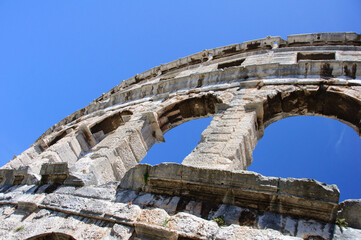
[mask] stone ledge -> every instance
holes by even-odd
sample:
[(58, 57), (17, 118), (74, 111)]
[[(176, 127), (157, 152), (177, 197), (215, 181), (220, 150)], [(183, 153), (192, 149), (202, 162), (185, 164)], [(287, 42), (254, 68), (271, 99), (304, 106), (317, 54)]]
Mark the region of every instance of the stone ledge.
[(243, 171), (238, 171), (234, 172), (222, 170), (204, 169), (177, 164), (165, 163), (156, 166), (144, 165), (140, 164), (128, 171), (120, 184), (120, 188), (147, 192), (157, 194), (164, 194), (188, 197), (202, 200), (213, 199), (214, 202), (221, 203), (267, 211), (300, 216), (330, 222), (334, 222), (336, 215), (339, 197), (339, 191), (336, 185), (327, 185), (312, 179), (301, 179), (266, 177), (253, 172)]

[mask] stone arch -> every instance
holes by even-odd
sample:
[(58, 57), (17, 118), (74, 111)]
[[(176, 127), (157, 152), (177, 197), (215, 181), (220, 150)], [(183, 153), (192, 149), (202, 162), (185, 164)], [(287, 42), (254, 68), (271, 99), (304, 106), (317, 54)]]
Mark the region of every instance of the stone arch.
[(169, 104), (160, 108), (157, 112), (159, 120), (159, 124), (160, 128), (164, 134), (171, 129), (185, 122), (195, 119), (201, 118), (208, 117), (216, 113), (217, 109), (217, 104), (223, 102), (213, 94), (207, 94), (195, 97), (191, 97), (177, 101)]
[(53, 232), (49, 233), (45, 233), (28, 238), (25, 240), (76, 240), (75, 238), (67, 234), (56, 232)]
[(342, 86), (334, 86), (319, 84), (317, 85), (287, 85), (263, 86), (246, 90), (241, 101), (236, 97), (229, 102), (229, 106), (220, 114), (202, 134), (202, 140), (193, 152), (185, 158), (182, 164), (207, 168), (212, 168), (232, 170), (245, 170), (253, 161), (253, 151), (259, 139), (263, 136), (264, 128), (276, 121), (286, 117), (302, 115), (311, 115), (327, 117), (335, 119), (347, 124), (360, 134), (361, 125), (360, 121), (361, 117), (361, 103), (358, 97), (357, 89), (355, 90), (350, 87)]
[[(300, 221), (292, 221), (290, 226), (295, 229), (294, 235), (301, 236), (299, 224), (310, 218), (316, 225), (315, 235), (322, 228), (326, 236), (331, 235), (332, 228), (318, 225), (320, 220), (333, 224), (336, 217), (339, 193), (335, 186), (326, 186), (313, 180), (270, 178), (244, 171), (252, 162), (252, 153), (266, 126), (282, 118), (297, 115), (316, 115), (335, 118), (349, 125), (360, 134), (361, 85), (360, 76), (361, 62), (360, 35), (355, 33), (323, 33), (289, 36), (286, 41), (278, 37), (270, 37), (203, 51), (151, 69), (124, 81), (83, 108), (65, 118), (45, 132), (31, 147), (0, 170), (1, 184), (49, 183), (49, 179), (61, 179), (61, 184), (75, 186), (63, 188), (67, 192), (55, 191), (51, 185), (42, 192), (43, 186), (32, 187), (35, 194), (44, 194), (47, 198), (14, 198), (11, 205), (17, 205), (18, 209), (32, 212), (43, 208), (92, 219), (104, 220), (114, 224), (112, 231), (119, 225), (123, 223), (137, 233), (149, 228), (136, 217), (131, 219), (119, 217), (128, 212), (121, 204), (127, 203), (128, 210), (141, 191), (155, 194), (162, 194), (177, 198), (184, 197), (258, 210), (257, 215), (267, 211), (281, 214), (294, 215)], [(153, 144), (164, 140), (163, 133), (189, 120), (212, 115), (213, 121), (202, 134), (200, 143), (184, 160), (182, 164), (161, 164), (157, 166), (138, 165)], [(45, 233), (27, 239), (75, 239), (71, 236), (60, 233)], [(120, 203), (121, 194), (135, 196)], [(184, 234), (180, 238), (193, 233), (176, 230), (174, 234)], [(187, 208), (183, 201), (179, 200), (175, 207)], [(79, 205), (69, 204), (71, 197), (75, 197)], [(16, 190), (5, 187), (3, 191), (11, 191)], [(159, 202), (162, 208), (166, 208), (167, 204)], [(15, 193), (28, 194), (31, 190)], [(57, 214), (58, 218), (64, 218), (64, 214)], [(43, 179), (38, 182), (39, 172)], [(88, 226), (93, 222), (83, 221)], [(123, 115), (128, 109), (132, 113)], [(138, 193), (129, 193), (128, 189)], [(135, 224), (129, 226), (129, 220)]]
[(264, 128), (276, 121), (287, 117), (303, 115), (327, 117), (341, 121), (352, 128), (361, 136), (361, 101), (352, 95), (353, 91), (344, 87), (343, 89), (322, 85), (311, 88), (303, 87), (294, 88), (290, 91), (279, 91), (274, 95), (267, 95), (267, 99), (263, 100), (263, 107), (262, 116), (257, 118), (258, 125)]

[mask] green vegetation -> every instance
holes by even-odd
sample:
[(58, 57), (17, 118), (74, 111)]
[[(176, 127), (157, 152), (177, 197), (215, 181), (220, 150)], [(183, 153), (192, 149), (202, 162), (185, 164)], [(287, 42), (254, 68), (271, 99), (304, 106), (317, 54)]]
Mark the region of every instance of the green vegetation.
[(20, 226), (13, 231), (18, 232), (24, 229), (24, 228), (23, 224), (22, 226)]
[(341, 229), (342, 227), (347, 228), (348, 227), (348, 223), (346, 222), (345, 218), (341, 218), (343, 219), (336, 219), (335, 224), (339, 226)]
[(214, 218), (213, 217), (213, 221), (214, 221), (219, 225), (217, 226), (221, 227), (225, 225), (224, 216), (219, 216)]
[(169, 220), (170, 219), (165, 219), (162, 225), (162, 227), (164, 227), (168, 224)]

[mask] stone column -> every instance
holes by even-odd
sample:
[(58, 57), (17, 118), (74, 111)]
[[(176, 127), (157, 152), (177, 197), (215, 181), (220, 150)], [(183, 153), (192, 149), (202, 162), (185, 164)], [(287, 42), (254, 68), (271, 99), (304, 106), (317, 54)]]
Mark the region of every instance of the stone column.
[(197, 147), (186, 157), (182, 163), (185, 165), (206, 168), (232, 170), (245, 170), (252, 162), (252, 153), (257, 141), (257, 117), (255, 111), (247, 112), (243, 105), (232, 105), (225, 110), (219, 111), (213, 116), (213, 120), (206, 130), (202, 134), (201, 140)]

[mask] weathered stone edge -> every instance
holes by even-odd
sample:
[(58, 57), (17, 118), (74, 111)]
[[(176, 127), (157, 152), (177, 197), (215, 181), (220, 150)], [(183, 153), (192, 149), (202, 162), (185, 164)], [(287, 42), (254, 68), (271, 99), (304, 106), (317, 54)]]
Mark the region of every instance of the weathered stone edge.
[[(209, 59), (218, 59), (228, 57), (237, 54), (248, 52), (253, 52), (261, 50), (268, 50), (274, 48), (274, 44), (276, 43), (276, 47), (282, 49), (306, 46), (341, 45), (346, 45), (361, 46), (361, 35), (353, 32), (347, 32), (345, 33), (323, 33), (307, 34), (291, 35), (287, 37), (287, 41), (279, 37), (269, 37), (245, 42), (241, 44), (234, 44), (209, 50), (205, 50), (163, 65), (158, 66), (146, 71), (131, 78), (123, 81), (118, 85), (92, 102), (88, 106), (81, 109), (66, 117), (58, 123), (48, 129), (45, 133), (41, 135), (37, 141), (46, 135), (50, 133), (59, 126), (66, 124), (79, 118), (79, 117), (109, 106), (109, 103), (115, 104), (119, 103), (122, 98), (117, 95), (115, 99), (119, 101), (110, 100), (109, 98), (121, 90), (122, 95), (129, 95), (133, 89), (128, 89), (131, 91), (125, 91), (128, 86), (159, 75), (159, 73), (172, 71), (181, 68), (190, 64), (197, 64)], [(101, 104), (102, 108), (99, 108), (99, 102), (103, 102), (104, 98), (107, 98), (105, 102)], [(251, 46), (258, 46), (255, 48)]]
[(338, 205), (339, 193), (337, 186), (333, 185), (326, 185), (315, 180), (301, 179), (289, 179), (270, 177), (268, 178), (256, 173), (245, 171), (232, 172), (223, 170), (207, 169), (193, 167), (170, 163), (165, 163), (154, 166), (140, 164), (128, 171), (120, 184), (120, 188), (147, 192), (157, 194), (164, 194), (191, 197), (202, 200), (211, 199), (218, 203), (229, 204), (242, 207), (246, 207), (285, 214), (296, 215), (329, 222), (334, 222)]

